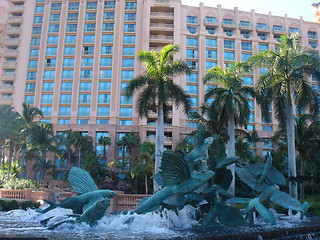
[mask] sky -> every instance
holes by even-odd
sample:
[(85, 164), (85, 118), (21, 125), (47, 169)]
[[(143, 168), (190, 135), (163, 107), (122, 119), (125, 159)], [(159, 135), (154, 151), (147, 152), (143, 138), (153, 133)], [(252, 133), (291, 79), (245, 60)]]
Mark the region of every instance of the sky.
[(183, 5), (195, 6), (199, 6), (199, 2), (204, 2), (205, 7), (206, 6), (216, 7), (220, 4), (222, 8), (227, 9), (233, 9), (237, 6), (240, 11), (250, 11), (254, 8), (256, 13), (268, 14), (270, 11), (272, 15), (280, 16), (284, 16), (286, 13), (289, 18), (295, 18), (299, 19), (302, 15), (302, 19), (306, 21), (312, 21), (314, 13), (314, 7), (311, 6), (312, 3), (318, 3), (320, 0), (181, 0)]

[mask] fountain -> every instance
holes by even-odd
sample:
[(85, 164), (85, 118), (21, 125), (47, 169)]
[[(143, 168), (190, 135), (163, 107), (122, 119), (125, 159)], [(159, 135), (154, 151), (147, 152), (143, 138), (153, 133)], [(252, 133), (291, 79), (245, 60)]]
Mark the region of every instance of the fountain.
[[(272, 158), (268, 156), (265, 164), (257, 163), (234, 167), (240, 180), (253, 190), (254, 198), (235, 197), (228, 190), (232, 180), (231, 171), (226, 168), (237, 161), (237, 157), (227, 158), (225, 152), (224, 143), (217, 135), (198, 141), (195, 150), (185, 155), (180, 152), (164, 152), (162, 160), (161, 171), (154, 178), (163, 188), (152, 196), (143, 198), (135, 209), (131, 211), (118, 213), (106, 213), (111, 198), (115, 196), (114, 191), (104, 190), (99, 190), (90, 175), (84, 170), (74, 167), (70, 170), (68, 177), (71, 186), (78, 196), (65, 199), (59, 205), (46, 201), (49, 205), (47, 208), (35, 210), (17, 210), (6, 213), (1, 212), (0, 236), (7, 236), (11, 235), (29, 237), (40, 236), (46, 239), (125, 239), (129, 238), (150, 239), (179, 238), (190, 239), (215, 235), (218, 240), (229, 235), (229, 239), (254, 239), (259, 235), (262, 239), (270, 233), (293, 226), (313, 226), (312, 221), (302, 219), (310, 205), (306, 203), (302, 204), (278, 188), (286, 184), (285, 178), (277, 169), (272, 166)], [(277, 214), (273, 209), (268, 208), (272, 202), (284, 208), (295, 211), (297, 214), (290, 218), (286, 216)], [(246, 204), (244, 209), (240, 211), (236, 204)], [(320, 230), (314, 227), (315, 234)], [(230, 238), (230, 233), (235, 237)], [(246, 233), (242, 237), (241, 233)]]

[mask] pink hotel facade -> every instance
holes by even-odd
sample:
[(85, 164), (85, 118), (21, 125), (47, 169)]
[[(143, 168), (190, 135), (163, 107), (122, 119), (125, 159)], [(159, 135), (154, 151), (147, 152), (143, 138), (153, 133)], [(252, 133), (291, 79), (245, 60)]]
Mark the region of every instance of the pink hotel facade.
[[(69, 129), (78, 130), (93, 137), (96, 141), (101, 136), (110, 136), (113, 142), (108, 151), (108, 160), (115, 160), (119, 154), (116, 143), (123, 133), (133, 131), (138, 132), (142, 140), (154, 141), (156, 114), (151, 112), (148, 119), (138, 117), (134, 104), (135, 100), (125, 100), (122, 90), (131, 79), (143, 72), (143, 68), (135, 56), (139, 50), (156, 50), (169, 43), (179, 44), (182, 48), (176, 58), (188, 60), (194, 71), (190, 76), (182, 76), (174, 80), (191, 95), (195, 110), (201, 104), (207, 86), (203, 85), (202, 79), (207, 69), (217, 65), (223, 66), (234, 61), (241, 61), (260, 51), (276, 48), (280, 35), (299, 32), (303, 45), (318, 49), (320, 32), (319, 23), (290, 18), (256, 13), (254, 9), (250, 12), (239, 11), (237, 7), (232, 10), (204, 6), (203, 2), (197, 7), (185, 6), (178, 0), (9, 0), (2, 0), (0, 5), (0, 103), (14, 106), (20, 112), (23, 101), (37, 107), (43, 111), (45, 121), (51, 122), (57, 132)], [(181, 139), (197, 125), (186, 117), (180, 109), (173, 107), (170, 113), (170, 121), (165, 128), (166, 139), (165, 144), (167, 149), (174, 148)], [(249, 130), (256, 129), (262, 137), (268, 138), (277, 127), (276, 120), (271, 124), (263, 123), (259, 107), (252, 99), (250, 102), (252, 110), (250, 122), (245, 128)], [(264, 69), (257, 69), (243, 79), (245, 84), (252, 86)], [(256, 154), (261, 154), (272, 148), (272, 144), (257, 144)], [(320, 92), (320, 86), (313, 82), (313, 86)], [(97, 152), (103, 148), (97, 142)], [(319, 11), (315, 8), (315, 18)]]

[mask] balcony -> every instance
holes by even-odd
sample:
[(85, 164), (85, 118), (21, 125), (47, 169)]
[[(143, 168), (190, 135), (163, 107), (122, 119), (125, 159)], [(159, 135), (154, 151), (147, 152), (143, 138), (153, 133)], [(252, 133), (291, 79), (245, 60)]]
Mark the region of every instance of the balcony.
[(286, 29), (281, 26), (273, 26), (273, 32), (276, 33), (281, 34), (285, 34), (286, 33)]
[(12, 81), (16, 80), (15, 79), (15, 74), (13, 73), (5, 73), (1, 75), (1, 80)]
[(241, 22), (240, 21), (239, 28), (242, 30), (253, 30), (253, 25), (251, 23)]
[(0, 104), (6, 104), (11, 105), (13, 102), (13, 98), (11, 97), (0, 97)]
[(7, 61), (3, 62), (3, 65), (1, 65), (5, 68), (15, 68), (16, 66), (16, 61)]
[(174, 27), (174, 25), (172, 24), (165, 24), (151, 23), (150, 26), (151, 29), (156, 30), (169, 31), (173, 31)]
[(216, 18), (207, 17), (206, 19), (205, 17), (204, 24), (207, 26), (218, 26), (219, 24), (219, 23)]
[(223, 27), (232, 28), (236, 28), (236, 25), (234, 21), (232, 20), (233, 21), (229, 20), (224, 20), (222, 21), (222, 25)]
[(152, 12), (150, 13), (151, 19), (170, 19), (170, 20), (174, 18), (174, 13), (160, 12)]
[(260, 32), (270, 32), (270, 26), (269, 26), (262, 24), (257, 24), (256, 26), (256, 30)]
[(13, 7), (12, 5), (9, 9), (11, 13), (23, 12), (24, 8), (24, 6), (22, 5), (14, 5)]
[(9, 27), (8, 29), (7, 27), (6, 33), (9, 34), (20, 34), (21, 28), (19, 27)]
[(5, 39), (5, 44), (7, 45), (11, 45), (18, 46), (19, 44), (19, 38), (7, 38), (9, 39)]
[(16, 57), (18, 54), (18, 50), (5, 50), (4, 52), (4, 56), (7, 57)]
[(26, 1), (24, 0), (11, 0), (12, 3), (24, 3)]
[(4, 85), (0, 86), (0, 93), (12, 93), (13, 91), (13, 85)]
[(172, 36), (168, 36), (154, 35), (150, 35), (150, 42), (155, 42), (168, 43), (172, 43), (174, 39), (174, 37)]
[(9, 23), (20, 23), (22, 20), (23, 19), (22, 16), (10, 16), (8, 20)]

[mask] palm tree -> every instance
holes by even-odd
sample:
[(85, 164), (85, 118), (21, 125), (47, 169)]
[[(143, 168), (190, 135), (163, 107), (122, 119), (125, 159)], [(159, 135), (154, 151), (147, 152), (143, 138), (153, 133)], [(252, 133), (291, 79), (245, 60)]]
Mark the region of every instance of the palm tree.
[(152, 175), (154, 169), (155, 151), (155, 147), (154, 143), (146, 141), (143, 142), (143, 143), (139, 145), (139, 151), (138, 160), (139, 164), (135, 165), (132, 170), (133, 174), (137, 175), (142, 174), (144, 175), (145, 183), (145, 193), (149, 195), (148, 188), (148, 176), (149, 178), (151, 174)]
[(100, 136), (100, 138), (98, 140), (99, 144), (103, 144), (104, 147), (103, 152), (103, 156), (105, 160), (106, 152), (106, 146), (110, 146), (111, 144), (111, 138), (106, 136)]
[[(171, 100), (177, 107), (181, 104), (186, 112), (190, 109), (191, 102), (186, 93), (179, 85), (173, 82), (173, 79), (177, 76), (185, 73), (190, 74), (191, 70), (190, 66), (184, 61), (180, 60), (173, 60), (174, 55), (179, 51), (179, 45), (167, 45), (160, 50), (160, 52), (141, 50), (138, 55), (138, 60), (146, 65), (146, 69), (145, 73), (131, 80), (125, 90), (127, 97), (132, 97), (135, 92), (140, 91), (136, 102), (140, 117), (148, 117), (148, 111), (151, 110), (157, 112), (158, 116), (156, 131), (156, 150), (155, 173), (158, 173), (160, 169), (162, 155), (164, 148), (164, 119), (167, 114), (169, 103)], [(160, 187), (154, 180), (154, 191), (158, 191)]]
[[(250, 114), (250, 107), (246, 97), (250, 95), (254, 98), (255, 93), (252, 87), (242, 85), (242, 78), (246, 69), (241, 63), (235, 63), (232, 67), (224, 68), (218, 66), (208, 70), (204, 78), (204, 83), (213, 82), (220, 85), (217, 87), (212, 87), (208, 89), (205, 95), (205, 103), (210, 97), (215, 97), (211, 104), (212, 107), (217, 109), (218, 113), (218, 120), (220, 124), (217, 126), (223, 127), (227, 124), (228, 136), (229, 138), (227, 144), (227, 156), (230, 157), (235, 156), (235, 125), (243, 125), (248, 122)], [(235, 193), (235, 174), (234, 165), (229, 166), (233, 176), (233, 181), (230, 187), (230, 192)]]
[[(276, 118), (280, 121), (280, 123), (286, 126), (288, 143), (288, 157), (289, 173), (291, 177), (296, 177), (295, 135), (294, 126), (294, 104), (297, 103), (298, 112), (302, 109), (308, 109), (313, 116), (316, 116), (319, 110), (319, 101), (308, 80), (308, 76), (312, 75), (319, 79), (320, 73), (320, 62), (319, 55), (314, 51), (301, 47), (298, 35), (292, 34), (290, 37), (282, 36), (278, 50), (276, 52), (270, 51), (261, 52), (251, 58), (250, 62), (255, 66), (263, 67), (267, 68), (267, 72), (259, 80), (257, 90), (264, 95), (259, 101), (261, 105), (262, 112), (267, 119), (266, 110), (268, 100), (274, 102), (273, 103)], [(290, 187), (290, 194), (297, 199), (298, 196), (296, 183), (291, 182)]]

